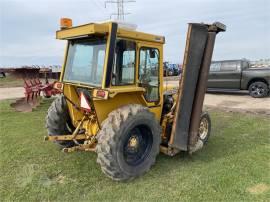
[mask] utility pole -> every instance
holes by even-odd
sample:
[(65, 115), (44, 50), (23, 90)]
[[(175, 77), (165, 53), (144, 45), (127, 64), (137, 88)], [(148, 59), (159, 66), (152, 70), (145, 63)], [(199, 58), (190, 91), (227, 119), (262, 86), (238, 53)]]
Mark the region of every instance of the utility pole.
[(125, 21), (124, 20), (125, 15), (127, 15), (131, 13), (126, 13), (124, 10), (124, 4), (126, 3), (137, 2), (134, 0), (111, 0), (109, 1), (105, 1), (105, 7), (106, 9), (106, 5), (109, 4), (117, 4), (117, 13), (111, 13), (110, 18), (112, 18), (112, 16), (117, 16), (117, 20), (121, 21)]

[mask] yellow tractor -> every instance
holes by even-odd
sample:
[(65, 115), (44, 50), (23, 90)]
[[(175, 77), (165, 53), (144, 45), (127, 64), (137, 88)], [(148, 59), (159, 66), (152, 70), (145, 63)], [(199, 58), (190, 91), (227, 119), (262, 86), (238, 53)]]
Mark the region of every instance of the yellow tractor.
[(67, 40), (67, 45), (65, 57), (60, 79), (54, 87), (62, 92), (62, 95), (56, 98), (49, 108), (46, 120), (48, 135), (45, 140), (53, 141), (62, 146), (64, 152), (81, 151), (93, 151), (97, 153), (97, 162), (105, 174), (114, 180), (120, 181), (133, 179), (147, 172), (154, 163), (160, 151), (172, 157), (181, 151), (192, 153), (201, 148), (208, 140), (211, 128), (210, 116), (202, 110), (207, 80), (216, 34), (226, 30), (226, 26), (217, 22), (212, 24), (190, 23), (188, 28), (182, 75), (177, 88), (163, 80), (163, 46), (165, 42), (165, 37), (136, 31), (133, 27), (128, 24), (117, 22), (92, 23), (74, 27), (70, 18), (61, 19), (61, 30), (56, 32), (56, 39)]

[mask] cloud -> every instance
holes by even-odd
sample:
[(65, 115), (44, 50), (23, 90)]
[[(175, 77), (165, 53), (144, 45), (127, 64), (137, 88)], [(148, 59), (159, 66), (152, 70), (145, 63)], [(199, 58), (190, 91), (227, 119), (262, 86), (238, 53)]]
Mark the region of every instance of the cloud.
[[(166, 42), (164, 54), (164, 59), (174, 62), (182, 62), (187, 26), (187, 22), (209, 22), (220, 21), (226, 24), (228, 28), (226, 33), (218, 34), (214, 54), (214, 60), (225, 59), (245, 58), (252, 59), (269, 58), (270, 48), (270, 3), (266, 0), (240, 0), (236, 1), (230, 0), (180, 0), (137, 0), (137, 2), (125, 5), (126, 11), (133, 13), (126, 17), (127, 21), (138, 24), (138, 29), (142, 31), (163, 35), (166, 37)], [(104, 9), (104, 0), (0, 0), (0, 66), (4, 65), (8, 66), (12, 65), (61, 63), (63, 59), (65, 43), (61, 41), (55, 40), (55, 32), (59, 27), (59, 19), (62, 17), (71, 17), (75, 25), (97, 21), (101, 21), (109, 18), (111, 12), (115, 12), (115, 5), (108, 5), (108, 9)]]

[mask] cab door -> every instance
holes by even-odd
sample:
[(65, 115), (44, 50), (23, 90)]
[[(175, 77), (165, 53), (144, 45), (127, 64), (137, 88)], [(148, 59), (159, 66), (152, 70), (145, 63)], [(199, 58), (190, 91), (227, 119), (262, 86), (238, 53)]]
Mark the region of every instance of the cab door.
[(158, 46), (150, 44), (148, 44), (142, 43), (144, 44), (139, 44), (138, 49), (138, 76), (137, 74), (138, 81), (138, 85), (141, 87), (145, 88), (145, 93), (144, 91), (143, 97), (148, 106), (150, 110), (151, 111), (155, 113), (160, 120), (162, 107), (161, 104), (163, 100), (162, 91), (164, 89), (161, 89), (162, 85), (162, 77), (161, 75), (163, 74), (162, 69), (162, 48)]
[(221, 62), (215, 62), (211, 64), (210, 69), (208, 80), (208, 88), (212, 88), (229, 89), (240, 89), (241, 68), (241, 63), (238, 61), (225, 61)]

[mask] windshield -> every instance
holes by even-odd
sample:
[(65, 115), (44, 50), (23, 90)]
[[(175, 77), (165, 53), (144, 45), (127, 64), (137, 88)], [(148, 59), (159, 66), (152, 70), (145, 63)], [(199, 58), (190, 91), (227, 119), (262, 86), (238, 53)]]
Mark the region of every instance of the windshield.
[(89, 40), (82, 40), (70, 41), (69, 46), (66, 65), (65, 70), (64, 77), (64, 81), (78, 83), (82, 83), (94, 86), (101, 86), (102, 82), (103, 70), (105, 56), (106, 44), (106, 40), (97, 39), (93, 40), (87, 39)]

